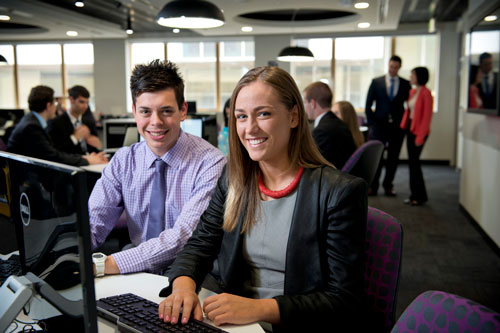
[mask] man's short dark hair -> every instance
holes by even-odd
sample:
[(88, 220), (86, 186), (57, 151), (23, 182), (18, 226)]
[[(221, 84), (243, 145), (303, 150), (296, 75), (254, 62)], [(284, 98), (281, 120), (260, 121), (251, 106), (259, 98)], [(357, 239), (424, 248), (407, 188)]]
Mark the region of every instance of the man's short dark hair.
[(414, 71), (416, 76), (417, 82), (420, 86), (421, 86), (425, 85), (428, 81), (429, 77), (429, 73), (427, 68), (425, 67), (417, 67), (412, 70), (413, 71)]
[(479, 60), (480, 65), (485, 59), (492, 58), (492, 55), (490, 53), (486, 52), (485, 52), (481, 54), (480, 53)]
[(31, 111), (34, 111), (39, 113), (45, 110), (47, 106), (47, 103), (54, 101), (54, 90), (48, 86), (38, 85), (40, 86), (33, 87), (30, 92), (28, 99), (28, 104)]
[(304, 89), (304, 97), (308, 102), (313, 99), (316, 101), (321, 108), (330, 108), (332, 104), (333, 93), (328, 85), (322, 82), (318, 81), (310, 84)]
[(179, 109), (181, 109), (184, 103), (184, 83), (177, 66), (173, 63), (168, 61), (161, 61), (157, 59), (147, 64), (143, 64), (135, 66), (130, 79), (130, 87), (134, 105), (138, 96), (145, 92), (156, 92), (168, 89), (174, 89), (176, 99)]
[(395, 55), (393, 55), (392, 57), (391, 55), (390, 61), (394, 61), (399, 63), (400, 65), (402, 64), (402, 60), (399, 56)]
[(80, 97), (89, 98), (90, 96), (90, 94), (88, 90), (84, 87), (80, 85), (76, 85), (68, 89), (68, 95), (74, 99), (76, 99)]

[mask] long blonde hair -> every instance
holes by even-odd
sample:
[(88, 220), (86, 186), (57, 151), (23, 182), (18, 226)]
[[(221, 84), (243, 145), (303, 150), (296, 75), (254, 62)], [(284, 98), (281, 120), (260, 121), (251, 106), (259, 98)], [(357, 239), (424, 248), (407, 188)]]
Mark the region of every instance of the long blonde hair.
[(296, 107), (298, 114), (298, 126), (291, 129), (290, 140), (288, 146), (288, 155), (291, 165), (296, 165), (308, 168), (313, 168), (325, 165), (331, 166), (331, 164), (323, 158), (314, 141), (311, 134), (301, 95), (292, 77), (284, 70), (277, 67), (256, 67), (248, 72), (240, 79), (233, 92), (230, 104), (229, 127), (229, 154), (227, 170), (228, 176), (228, 190), (225, 207), (223, 227), (225, 231), (234, 231), (241, 215), (243, 215), (242, 233), (248, 230), (255, 222), (260, 214), (260, 197), (258, 187), (258, 177), (260, 170), (258, 162), (252, 160), (238, 137), (234, 112), (237, 97), (241, 89), (256, 81), (262, 82), (272, 88), (279, 98), (280, 102), (284, 104), (289, 111)]
[(341, 101), (334, 104), (338, 105), (340, 112), (342, 121), (346, 123), (352, 135), (357, 148), (358, 148), (365, 142), (364, 137), (359, 128), (358, 118), (353, 106), (350, 102), (346, 101)]

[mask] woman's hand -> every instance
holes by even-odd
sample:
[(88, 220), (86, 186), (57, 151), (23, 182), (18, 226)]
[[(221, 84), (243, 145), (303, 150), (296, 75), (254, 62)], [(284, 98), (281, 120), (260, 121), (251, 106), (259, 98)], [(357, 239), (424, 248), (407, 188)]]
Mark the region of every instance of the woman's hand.
[(254, 299), (246, 298), (230, 294), (224, 293), (217, 295), (211, 296), (205, 299), (203, 309), (207, 318), (213, 321), (216, 325), (227, 324), (247, 324), (259, 321), (265, 321), (274, 324), (279, 323), (279, 309), (277, 303), (274, 299)]
[(165, 322), (169, 322), (173, 324), (177, 323), (179, 319), (181, 308), (183, 309), (181, 323), (183, 324), (187, 323), (192, 313), (194, 318), (201, 321), (203, 319), (203, 315), (198, 297), (196, 293), (196, 284), (192, 279), (186, 276), (180, 276), (173, 281), (172, 294), (160, 303), (158, 310), (159, 318)]

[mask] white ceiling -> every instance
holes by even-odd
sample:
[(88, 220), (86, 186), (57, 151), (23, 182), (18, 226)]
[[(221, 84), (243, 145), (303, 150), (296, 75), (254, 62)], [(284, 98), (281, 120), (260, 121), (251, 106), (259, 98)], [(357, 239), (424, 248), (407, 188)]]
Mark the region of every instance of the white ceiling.
[[(366, 9), (355, 9), (353, 5), (355, 1), (349, 0), (213, 0), (210, 1), (223, 10), (226, 21), (225, 25), (219, 28), (190, 31), (184, 31), (176, 35), (169, 29), (157, 26), (155, 19), (156, 15), (167, 1), (163, 0), (92, 0), (97, 5), (103, 5), (103, 10), (109, 11), (110, 4), (120, 2), (123, 6), (119, 10), (123, 10), (129, 7), (133, 9), (135, 14), (133, 24), (144, 26), (143, 31), (132, 35), (132, 38), (165, 36), (166, 37), (199, 36), (231, 36), (277, 34), (307, 34), (366, 31), (390, 31), (397, 30), (406, 0), (365, 0), (371, 5)], [(9, 30), (1, 29), (0, 40), (21, 40), (74, 39), (129, 38), (122, 25), (114, 23), (110, 20), (99, 19), (78, 13), (76, 8), (66, 9), (39, 1), (31, 0), (0, 0), (0, 14), (7, 11), (12, 18), (11, 22), (34, 25), (44, 28), (46, 32), (36, 33), (13, 33)], [(310, 23), (285, 23), (273, 22), (272, 24), (246, 21), (237, 17), (238, 15), (259, 10), (273, 10), (275, 9), (322, 9), (351, 11), (357, 14), (353, 17), (335, 20), (327, 20)], [(250, 33), (241, 32), (241, 26), (251, 25), (255, 29)], [(360, 22), (368, 22), (372, 25), (367, 29), (361, 29), (356, 26)], [(68, 30), (78, 31), (78, 37), (71, 38), (65, 35)], [(149, 32), (146, 22), (151, 28)], [(417, 0), (408, 0), (412, 2)]]

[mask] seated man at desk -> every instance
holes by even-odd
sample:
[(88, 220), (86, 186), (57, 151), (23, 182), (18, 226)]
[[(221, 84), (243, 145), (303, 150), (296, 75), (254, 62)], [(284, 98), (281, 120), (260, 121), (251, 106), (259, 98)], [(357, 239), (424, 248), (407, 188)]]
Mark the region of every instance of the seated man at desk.
[(104, 169), (91, 194), (89, 201), (89, 212), (92, 243), (95, 249), (102, 244), (123, 212), (125, 212), (129, 234), (133, 247), (103, 258), (101, 254), (94, 256), (95, 261), (96, 275), (127, 273), (146, 271), (157, 273), (167, 268), (182, 248), (196, 226), (201, 215), (208, 205), (212, 193), (225, 163), (225, 159), (221, 152), (206, 141), (182, 131), (179, 124), (186, 118), (187, 106), (184, 97), (184, 84), (176, 66), (172, 63), (155, 60), (149, 64), (136, 66), (129, 81), (133, 100), (132, 108), (138, 131), (145, 140), (118, 150), (111, 161)]
[(95, 121), (92, 122), (93, 117), (90, 119), (84, 116), (88, 109), (90, 93), (84, 86), (76, 85), (68, 90), (70, 104), (70, 108), (65, 112), (48, 122), (48, 133), (54, 143), (55, 147), (60, 150), (68, 153), (85, 154), (89, 152), (98, 152), (102, 147), (101, 142), (97, 136), (97, 132), (95, 128)]
[(99, 164), (106, 163), (107, 159), (103, 153), (93, 153), (89, 155), (84, 155), (76, 153), (68, 153), (61, 151), (56, 148), (45, 130), (47, 126), (47, 121), (54, 118), (56, 113), (56, 107), (54, 99), (54, 90), (49, 87), (40, 85), (32, 88), (28, 100), (29, 107), (31, 111), (22, 118), (12, 133), (8, 141), (7, 147), (7, 151), (18, 154), (76, 166), (82, 166), (92, 164)]

